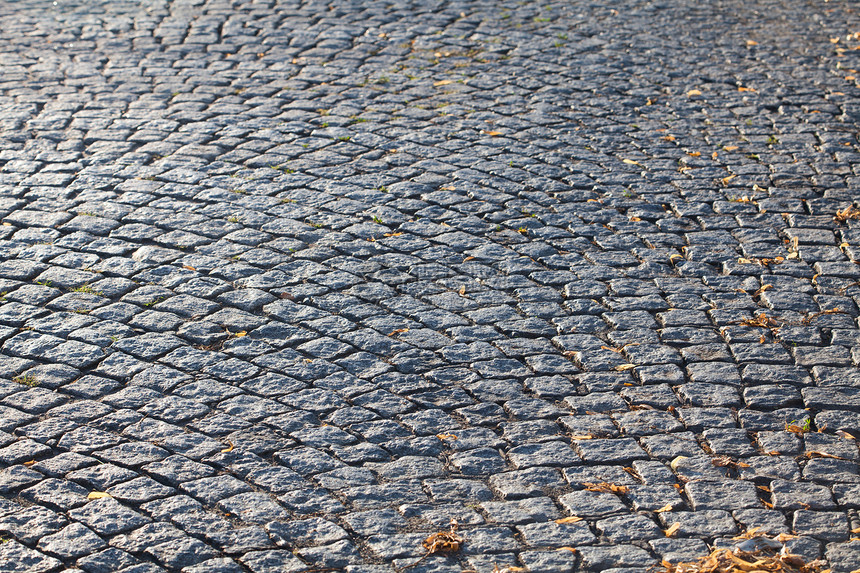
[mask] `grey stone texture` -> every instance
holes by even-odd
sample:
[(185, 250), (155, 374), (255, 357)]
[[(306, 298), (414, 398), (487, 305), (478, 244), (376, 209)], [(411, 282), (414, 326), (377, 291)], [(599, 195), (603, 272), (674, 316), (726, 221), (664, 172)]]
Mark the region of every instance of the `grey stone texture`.
[[(278, 572), (317, 570), (389, 573), (420, 558), (424, 538), (455, 523), (466, 542), (458, 553), (428, 557), (411, 571), (493, 571), (495, 566), (552, 572), (642, 572), (662, 560), (690, 560), (749, 528), (797, 534), (789, 549), (841, 572), (857, 569), (860, 496), (860, 153), (859, 14), (851, 0), (805, 3), (776, 0), (518, 3), (433, 0), (376, 2), (22, 0), (0, 6), (0, 569), (17, 571)], [(660, 530), (682, 524), (672, 539)]]

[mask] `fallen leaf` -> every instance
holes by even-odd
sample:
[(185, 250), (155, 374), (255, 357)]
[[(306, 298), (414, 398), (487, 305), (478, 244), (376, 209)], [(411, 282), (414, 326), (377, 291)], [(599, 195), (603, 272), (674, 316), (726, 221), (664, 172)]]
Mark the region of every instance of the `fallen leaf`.
[(757, 91), (753, 88), (751, 88), (739, 86), (738, 89), (739, 92), (755, 92)]
[(436, 437), (441, 440), (446, 440), (455, 441), (459, 438), (456, 435), (448, 433), (448, 434), (443, 433), (441, 434), (437, 434)]
[(688, 459), (686, 456), (678, 456), (670, 462), (670, 466), (673, 471), (676, 471), (678, 466), (685, 460)]
[(87, 495), (87, 499), (92, 500), (112, 497), (111, 495), (105, 492), (99, 492), (93, 491), (95, 492), (91, 492)]
[(388, 335), (389, 337), (393, 336), (397, 334), (408, 332), (410, 330), (407, 328), (403, 328), (399, 329), (396, 329), (389, 333)]
[(661, 513), (671, 511), (673, 508), (673, 504), (669, 503), (656, 510), (654, 510), (654, 513)]
[(432, 85), (437, 86), (441, 86), (448, 85), (454, 82), (452, 81), (454, 80), (441, 80), (436, 82)]
[(585, 482), (582, 484), (587, 492), (588, 491), (603, 493), (612, 493), (618, 495), (620, 495), (628, 492), (629, 488), (626, 486), (603, 482), (595, 483)]
[(722, 184), (724, 185), (728, 185), (728, 183), (732, 180), (737, 177), (736, 173), (722, 179), (721, 180)]
[(481, 133), (495, 137), (495, 136), (499, 136), (503, 135), (503, 133), (498, 131), (493, 131), (481, 130)]
[(228, 453), (234, 450), (234, 446), (235, 447), (233, 443), (229, 441), (226, 442), (229, 444), (229, 447), (221, 450), (222, 453)]
[(636, 367), (636, 366), (637, 365), (628, 363), (629, 364), (623, 364), (615, 367), (616, 372), (617, 371), (624, 371), (632, 369)]
[(564, 546), (557, 549), (559, 551), (565, 550), (573, 553), (577, 553), (577, 549), (573, 547), (568, 546)]
[(835, 434), (845, 439), (854, 440), (858, 439), (853, 435), (845, 431), (841, 430), (836, 430)]
[(458, 291), (460, 296), (465, 296), (466, 292), (466, 286), (464, 285), (462, 285)]
[(746, 43), (747, 46), (755, 46), (759, 44), (756, 41), (752, 40), (747, 40)]
[(681, 526), (681, 522), (674, 522), (669, 528), (664, 530), (664, 533), (666, 537), (673, 537), (679, 530)]
[(195, 267), (188, 265), (183, 265), (182, 268), (188, 270), (192, 271), (196, 271), (197, 270)]
[(688, 91), (686, 95), (691, 97), (696, 96), (701, 96), (702, 94), (703, 93), (699, 90), (697, 89), (693, 89)]
[(724, 149), (726, 151), (734, 151), (740, 148), (737, 146), (725, 146)]
[(701, 152), (687, 152), (688, 155), (692, 157), (697, 157), (701, 156)]
[(391, 233), (386, 233), (385, 232), (384, 237), (397, 237), (403, 235), (403, 233), (401, 232), (389, 232)]
[(641, 166), (642, 164), (634, 160), (628, 159), (623, 159), (622, 162), (626, 164)]
[(239, 337), (243, 337), (247, 335), (247, 332), (245, 331), (241, 331), (236, 333), (232, 336)]
[(571, 435), (570, 438), (574, 440), (589, 440), (594, 438), (595, 437), (590, 434), (583, 434), (579, 435)]
[(23, 462), (23, 465), (28, 467), (33, 465), (37, 462), (34, 460), (28, 460), (30, 461)]
[(671, 142), (675, 141), (677, 139), (673, 136), (671, 135), (667, 135), (661, 138), (663, 139), (663, 140)]
[(563, 518), (559, 519), (553, 521), (558, 524), (575, 523), (583, 520), (584, 518), (576, 516), (572, 516)]

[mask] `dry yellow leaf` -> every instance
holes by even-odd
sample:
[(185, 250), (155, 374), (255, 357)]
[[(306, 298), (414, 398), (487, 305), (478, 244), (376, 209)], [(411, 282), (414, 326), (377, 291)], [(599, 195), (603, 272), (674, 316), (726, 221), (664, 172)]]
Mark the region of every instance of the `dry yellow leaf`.
[(569, 551), (573, 553), (577, 553), (577, 549), (573, 547), (567, 546), (565, 546), (563, 547), (558, 548), (558, 551), (560, 551), (564, 550)]
[(672, 142), (673, 141), (677, 140), (676, 139), (674, 136), (670, 135), (665, 135), (667, 136), (662, 137), (663, 140)]
[(453, 83), (453, 81), (451, 80), (441, 80), (436, 82), (432, 85), (437, 86), (442, 86), (447, 85)]
[(465, 296), (466, 292), (466, 286), (464, 285), (462, 285), (458, 291), (460, 296)]
[(481, 133), (495, 137), (495, 136), (499, 136), (503, 135), (503, 133), (498, 131), (492, 131), (482, 130)]
[(722, 179), (721, 182), (724, 184), (722, 185), (727, 185), (731, 180), (737, 177), (736, 173)]
[(385, 232), (384, 237), (397, 237), (402, 235), (404, 233), (400, 232), (392, 232), (388, 233), (386, 233)]
[(196, 271), (196, 268), (192, 266), (188, 265), (183, 265), (182, 268), (188, 270), (192, 271)]
[(593, 437), (595, 437), (590, 434), (582, 434), (578, 435), (571, 435), (570, 438), (576, 440), (586, 440), (593, 439)]
[(688, 155), (692, 157), (697, 157), (701, 156), (701, 152), (687, 152)]
[(756, 90), (752, 88), (744, 87), (739, 86), (738, 89), (739, 92), (756, 92)]
[(669, 503), (654, 511), (654, 513), (661, 513), (671, 511), (673, 508), (673, 504)]
[(583, 520), (585, 518), (574, 516), (569, 516), (571, 517), (567, 517), (555, 520), (554, 521), (558, 524), (575, 523)]
[(755, 46), (759, 44), (756, 41), (752, 40), (747, 40), (746, 43), (747, 46)]
[(632, 369), (636, 367), (636, 365), (634, 364), (629, 363), (627, 364), (623, 364), (615, 367), (616, 372), (617, 371), (624, 371)]
[(670, 466), (673, 471), (676, 471), (678, 466), (682, 462), (687, 459), (689, 459), (685, 456), (678, 456), (670, 462)]
[(396, 329), (389, 333), (388, 336), (393, 336), (397, 334), (408, 332), (410, 330), (407, 328), (402, 328), (400, 329)]
[(459, 438), (456, 435), (448, 433), (446, 434), (442, 433), (444, 434), (437, 434), (436, 437), (441, 440), (446, 440), (455, 441)]
[(847, 81), (853, 81), (857, 78), (854, 76), (848, 75), (850, 76), (846, 76), (845, 79)]
[(634, 160), (628, 159), (623, 159), (622, 162), (626, 164), (641, 166), (642, 165), (638, 162)]
[(243, 337), (247, 335), (247, 332), (245, 331), (241, 331), (234, 334), (235, 337)]
[(677, 533), (681, 526), (680, 522), (674, 522), (668, 529), (664, 530), (664, 533), (666, 537), (672, 537)]
[(687, 95), (691, 97), (694, 96), (698, 96), (702, 95), (702, 92), (701, 91), (697, 89), (692, 89), (694, 90), (689, 90), (687, 93)]
[(734, 151), (740, 148), (737, 146), (733, 146), (733, 145), (731, 146), (725, 146), (724, 149), (726, 151)]
[(92, 500), (112, 497), (111, 495), (105, 492), (97, 492), (93, 491), (95, 492), (90, 492), (87, 497), (87, 499)]
[(235, 447), (233, 443), (229, 441), (228, 440), (229, 447), (221, 450), (222, 453), (228, 453), (232, 451), (233, 451), (234, 447)]

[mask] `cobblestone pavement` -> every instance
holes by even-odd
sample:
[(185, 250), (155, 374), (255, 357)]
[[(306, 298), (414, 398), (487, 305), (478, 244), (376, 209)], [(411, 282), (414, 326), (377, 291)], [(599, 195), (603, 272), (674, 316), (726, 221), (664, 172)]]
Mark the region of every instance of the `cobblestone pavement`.
[(11, 571), (158, 572), (392, 572), (424, 556), (423, 540), (456, 519), (465, 543), (455, 554), (428, 556), (408, 572), (512, 571), (641, 573), (656, 562), (694, 559), (751, 527), (793, 535), (786, 545), (807, 559), (825, 558), (836, 573), (860, 568), (858, 445), (860, 434), (860, 211), (849, 210), (860, 189), (859, 17), (855, 1), (766, 0), (562, 2), (294, 2), (25, 0), (0, 4), (0, 531), (0, 570)]

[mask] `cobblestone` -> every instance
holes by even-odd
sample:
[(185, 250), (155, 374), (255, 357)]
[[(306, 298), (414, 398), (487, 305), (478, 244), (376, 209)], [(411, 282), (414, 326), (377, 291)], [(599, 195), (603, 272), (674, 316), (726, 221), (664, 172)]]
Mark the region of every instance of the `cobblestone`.
[[(823, 4), (762, 0), (746, 3), (532, 3), (428, 2), (360, 3), (63, 1), (25, 0), (0, 7), (0, 443), (0, 565), (19, 571), (282, 572), (330, 568), (355, 573), (391, 572), (420, 558), (422, 539), (456, 521), (466, 544), (454, 555), (429, 557), (411, 570), (444, 572), (520, 567), (533, 571), (633, 573), (664, 560), (691, 560), (753, 527), (798, 535), (789, 548), (808, 558), (824, 557), (834, 572), (852, 572), (860, 560), (855, 542), (860, 426), (859, 234), (856, 215), (860, 157), (856, 9), (846, 0)], [(659, 530), (681, 523), (676, 538)]]

